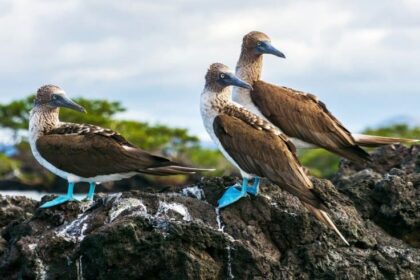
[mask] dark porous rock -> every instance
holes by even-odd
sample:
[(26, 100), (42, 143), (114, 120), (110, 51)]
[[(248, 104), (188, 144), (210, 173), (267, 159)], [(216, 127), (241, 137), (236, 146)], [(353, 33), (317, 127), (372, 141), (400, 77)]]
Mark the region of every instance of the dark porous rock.
[[(334, 232), (316, 220), (302, 205), (298, 199), (284, 192), (277, 186), (264, 181), (259, 196), (244, 198), (232, 206), (218, 212), (214, 207), (225, 188), (235, 183), (235, 178), (204, 178), (195, 185), (184, 187), (170, 187), (111, 194), (98, 194), (93, 202), (72, 202), (49, 209), (38, 209), (40, 203), (24, 198), (0, 197), (0, 279), (290, 279), (420, 279), (419, 218), (420, 188), (419, 147), (384, 147), (373, 152), (373, 160), (368, 166), (358, 166), (344, 160), (333, 182), (313, 178), (317, 193), (331, 209), (331, 217), (351, 245), (347, 247)], [(43, 201), (49, 200), (53, 196), (46, 196)]]
[(366, 169), (362, 169), (358, 166), (348, 161), (343, 161), (340, 169), (333, 181), (338, 190), (346, 195), (353, 201), (355, 206), (364, 219), (370, 219), (384, 230), (390, 235), (404, 241), (414, 247), (420, 248), (420, 146), (413, 146), (409, 148), (401, 145), (378, 148), (372, 155), (373, 161)]

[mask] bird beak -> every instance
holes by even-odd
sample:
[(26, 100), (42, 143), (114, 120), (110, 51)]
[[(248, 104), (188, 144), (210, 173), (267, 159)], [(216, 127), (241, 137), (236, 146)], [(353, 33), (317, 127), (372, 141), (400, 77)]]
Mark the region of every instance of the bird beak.
[(257, 47), (257, 51), (262, 54), (271, 54), (282, 58), (286, 58), (286, 57), (282, 52), (277, 49), (268, 41), (263, 41), (265, 42), (261, 42), (261, 44)]
[(67, 108), (84, 113), (86, 113), (86, 110), (80, 105), (73, 101), (69, 98), (63, 94), (55, 94), (53, 95), (53, 99), (50, 103), (52, 106), (59, 107)]
[(237, 77), (232, 73), (226, 73), (226, 75), (225, 82), (229, 85), (235, 86), (251, 90), (253, 89), (251, 85), (242, 80)]

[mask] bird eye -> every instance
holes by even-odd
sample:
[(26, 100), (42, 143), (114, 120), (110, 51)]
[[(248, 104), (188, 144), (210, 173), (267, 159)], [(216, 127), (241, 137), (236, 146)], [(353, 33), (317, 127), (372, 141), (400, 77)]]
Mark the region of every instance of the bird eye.
[(257, 46), (261, 46), (262, 42), (261, 44), (261, 41), (258, 41), (257, 44)]
[(221, 73), (220, 76), (221, 79), (224, 79), (225, 78), (225, 74), (223, 73)]

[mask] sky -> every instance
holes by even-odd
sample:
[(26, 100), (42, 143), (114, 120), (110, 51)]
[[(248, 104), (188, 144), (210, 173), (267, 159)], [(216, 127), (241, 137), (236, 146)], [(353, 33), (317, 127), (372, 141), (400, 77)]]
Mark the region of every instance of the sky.
[(187, 128), (204, 140), (209, 139), (203, 127), (199, 111), (199, 101), (207, 68), (212, 62), (221, 62), (234, 69), (238, 57), (243, 35), (254, 30), (263, 31), (272, 38), (272, 43), (288, 56), (286, 60), (265, 55), (263, 77), (265, 81), (316, 94), (350, 130), (355, 132), (397, 116), (420, 117), (420, 0), (346, 1), (342, 0), (240, 1), (202, 1), (186, 0), (178, 1), (38, 0), (1, 0), (0, 5), (0, 102), (6, 102), (32, 94), (43, 84), (57, 84), (71, 97), (101, 98), (120, 101), (129, 110), (118, 117)]

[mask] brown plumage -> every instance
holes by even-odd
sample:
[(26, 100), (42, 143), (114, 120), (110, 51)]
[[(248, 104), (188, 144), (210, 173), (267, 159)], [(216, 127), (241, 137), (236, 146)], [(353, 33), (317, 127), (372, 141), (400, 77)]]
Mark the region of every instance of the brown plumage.
[(245, 172), (261, 177), (265, 177), (285, 190), (298, 197), (309, 211), (319, 220), (334, 230), (348, 246), (347, 241), (332, 221), (327, 213), (328, 209), (321, 199), (313, 190), (313, 185), (303, 169), (295, 153), (296, 149), (286, 136), (266, 124), (263, 120), (256, 122), (255, 117), (250, 118), (239, 111), (233, 112), (232, 107), (228, 110), (223, 110), (224, 113), (217, 116), (213, 122), (214, 131), (223, 147), (226, 151)]
[(157, 175), (191, 174), (200, 171), (209, 171), (209, 169), (201, 169), (184, 166), (163, 157), (152, 155), (129, 143), (123, 136), (109, 129), (87, 124), (63, 123), (59, 121), (59, 107), (65, 107), (84, 112), (83, 108), (66, 97), (64, 91), (56, 86), (48, 85), (41, 87), (38, 91), (30, 119), (30, 144), (35, 157), (46, 168), (67, 180), (71, 179), (78, 181), (97, 182), (112, 181), (130, 177), (138, 173)]
[(252, 31), (244, 36), (242, 46), (241, 53), (236, 70), (238, 77), (251, 84), (253, 88), (252, 92), (243, 89), (235, 91), (234, 100), (247, 107), (252, 102), (260, 113), (288, 136), (326, 149), (348, 159), (362, 163), (369, 161), (369, 154), (362, 149), (359, 145), (370, 147), (399, 143), (409, 143), (418, 142), (418, 140), (361, 135), (353, 136), (328, 110), (324, 104), (311, 94), (284, 87), (273, 85), (260, 80), (263, 61), (263, 53), (276, 53), (258, 50), (258, 45), (265, 42), (271, 44), (270, 38), (262, 32)]
[(206, 85), (201, 97), (201, 111), (206, 128), (215, 143), (218, 143), (219, 147), (226, 158), (241, 170), (241, 175), (250, 178), (256, 176), (266, 178), (300, 199), (305, 207), (319, 220), (335, 231), (346, 244), (349, 244), (344, 237), (336, 227), (327, 214), (328, 209), (321, 199), (313, 190), (313, 184), (304, 171), (296, 155), (296, 149), (292, 142), (277, 128), (265, 120), (246, 109), (231, 102), (230, 89), (220, 84), (219, 79), (220, 75), (228, 71), (226, 66), (214, 63), (206, 75)]
[(294, 153), (294, 146), (286, 137), (261, 129), (255, 129), (255, 124), (248, 123), (234, 116), (224, 114), (220, 114), (214, 121), (214, 131), (223, 147), (242, 169), (248, 173), (267, 178), (292, 194), (297, 196), (303, 201), (319, 209), (326, 210), (321, 200), (315, 194), (312, 190), (313, 186), (310, 180), (306, 175)]
[(42, 157), (59, 169), (72, 174), (85, 178), (114, 174), (125, 174), (130, 172), (160, 175), (190, 174), (198, 170), (193, 168), (184, 167), (165, 158), (152, 155), (132, 145), (120, 135), (110, 130), (90, 125), (64, 124), (63, 125), (50, 131), (45, 135), (40, 137), (36, 142), (36, 146)]
[(313, 95), (299, 92), (289, 88), (277, 86), (261, 81), (256, 81), (253, 85), (254, 90), (250, 92), (252, 100), (259, 109), (263, 115), (290, 137), (294, 137), (323, 148), (349, 159), (359, 162), (364, 162), (369, 161), (369, 154), (359, 147), (355, 141), (351, 133), (329, 112), (324, 103), (320, 101)]

